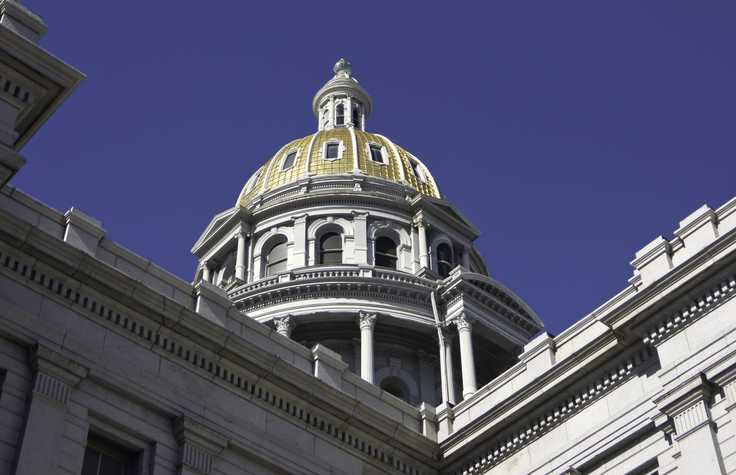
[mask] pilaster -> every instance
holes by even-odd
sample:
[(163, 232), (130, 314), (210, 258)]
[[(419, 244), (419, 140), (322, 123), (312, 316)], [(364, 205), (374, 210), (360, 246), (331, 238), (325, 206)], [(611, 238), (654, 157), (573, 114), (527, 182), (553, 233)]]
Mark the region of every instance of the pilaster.
[(29, 350), (28, 356), (31, 369), (34, 374), (33, 386), (29, 396), (28, 406), (16, 459), (15, 475), (50, 473), (57, 473), (61, 461), (60, 442), (66, 430), (70, 396), (74, 387), (88, 374), (88, 369), (64, 356), (42, 345), (37, 344)]
[(185, 416), (181, 416), (174, 421), (174, 432), (179, 448), (179, 458), (177, 468), (177, 475), (208, 475), (213, 473), (213, 465), (215, 458), (229, 445), (230, 439), (203, 425)]
[(725, 468), (716, 434), (716, 428), (711, 416), (709, 405), (710, 398), (713, 389), (711, 384), (702, 373), (682, 383), (654, 401), (660, 411), (672, 421), (675, 431), (674, 438), (679, 445), (681, 455), (678, 461), (679, 470), (683, 473), (691, 473), (726, 474)]

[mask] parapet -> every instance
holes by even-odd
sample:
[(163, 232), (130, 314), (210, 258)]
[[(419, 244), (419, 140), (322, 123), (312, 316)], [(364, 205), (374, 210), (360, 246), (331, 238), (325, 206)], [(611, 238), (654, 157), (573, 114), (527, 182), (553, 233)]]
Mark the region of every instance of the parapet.
[(636, 253), (636, 258), (630, 263), (634, 268), (634, 276), (628, 281), (637, 289), (647, 286), (664, 276), (669, 271), (693, 257), (720, 237), (736, 228), (736, 197), (715, 211), (708, 206), (704, 205), (681, 222), (679, 228), (674, 232), (675, 238), (668, 240), (660, 236)]

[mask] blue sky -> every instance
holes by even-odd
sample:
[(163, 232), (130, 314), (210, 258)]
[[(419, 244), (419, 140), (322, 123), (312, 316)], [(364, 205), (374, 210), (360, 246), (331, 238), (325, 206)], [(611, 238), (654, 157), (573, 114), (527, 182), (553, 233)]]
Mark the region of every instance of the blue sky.
[(202, 2), (180, 1), (125, 2), (26, 0), (22, 3), (42, 17), (50, 29), (38, 44), (86, 74), (86, 80), (22, 151), (29, 161), (11, 183), (62, 212), (74, 206), (102, 221), (108, 237), (186, 280), (192, 281), (197, 260), (188, 252), (214, 215), (233, 206), (245, 181), (285, 143), (317, 130), (310, 103), (317, 90), (332, 77), (331, 66), (342, 57), (352, 63), (354, 75), (373, 97), (374, 109), (366, 130), (386, 136), (421, 159), (430, 168), (444, 192), (484, 234), (476, 241), (494, 276), (525, 300), (555, 335), (628, 286), (634, 253), (661, 234), (671, 239), (681, 220), (705, 203), (717, 208), (736, 195), (736, 64), (736, 2), (621, 1), (499, 2)]

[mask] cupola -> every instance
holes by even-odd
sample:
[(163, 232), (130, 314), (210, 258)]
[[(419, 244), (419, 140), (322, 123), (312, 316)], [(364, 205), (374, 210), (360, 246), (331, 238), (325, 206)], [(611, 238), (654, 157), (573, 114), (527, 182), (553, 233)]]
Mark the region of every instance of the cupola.
[(336, 75), (318, 91), (313, 100), (313, 111), (318, 120), (318, 131), (342, 128), (352, 128), (363, 131), (365, 130), (365, 123), (372, 110), (372, 101), (368, 93), (359, 85), (358, 81), (350, 76), (352, 66), (342, 58), (333, 68)]

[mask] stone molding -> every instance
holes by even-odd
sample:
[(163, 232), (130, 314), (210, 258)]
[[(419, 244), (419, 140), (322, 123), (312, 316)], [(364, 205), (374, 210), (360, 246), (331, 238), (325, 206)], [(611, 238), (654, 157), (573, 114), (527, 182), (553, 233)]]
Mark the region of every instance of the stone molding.
[[(474, 457), (473, 463), (464, 465), (453, 471), (451, 475), (466, 475), (472, 473), (484, 473), (513, 455), (519, 450), (542, 436), (574, 416), (588, 404), (618, 387), (636, 373), (633, 371), (652, 357), (656, 357), (653, 349), (646, 347), (644, 349), (622, 362), (611, 371), (606, 371), (605, 376), (598, 378), (582, 390), (547, 409), (541, 416), (531, 417), (529, 422), (520, 430), (516, 430), (499, 433), (496, 437), (500, 442)], [(441, 423), (445, 414), (438, 410), (438, 419)]]
[[(65, 300), (78, 306), (76, 311), (93, 321), (104, 320), (126, 332), (133, 341), (137, 341), (148, 347), (154, 346), (162, 349), (186, 368), (190, 368), (195, 373), (201, 371), (229, 386), (236, 392), (244, 392), (247, 399), (257, 403), (271, 412), (280, 414), (300, 426), (306, 424), (327, 435), (339, 445), (347, 443), (363, 454), (393, 467), (404, 466), (418, 474), (423, 473), (404, 461), (395, 449), (383, 449), (372, 444), (380, 444), (355, 435), (353, 426), (343, 428), (344, 422), (335, 417), (316, 415), (312, 404), (296, 405), (290, 397), (281, 397), (269, 383), (257, 383), (231, 369), (241, 366), (217, 355), (211, 359), (187, 338), (175, 342), (170, 335), (163, 335), (156, 330), (140, 323), (130, 314), (121, 313), (62, 283), (57, 281), (19, 259), (0, 250), (0, 266), (4, 271), (16, 273), (42, 294)], [(77, 377), (86, 376), (88, 369), (53, 351), (65, 365), (68, 361), (69, 372)], [(412, 430), (400, 428), (402, 435), (412, 442), (414, 434), (421, 439), (426, 439)], [(52, 373), (71, 387), (78, 382), (76, 378), (68, 380), (61, 377), (64, 372)], [(365, 413), (359, 417), (374, 420), (374, 414), (362, 409)], [(46, 354), (52, 350), (44, 349), (42, 354)]]
[(694, 377), (682, 383), (654, 401), (661, 413), (667, 416), (673, 421), (677, 440), (682, 439), (701, 427), (712, 422), (708, 404), (714, 387), (706, 378), (704, 374), (700, 373)]
[(710, 310), (732, 298), (735, 294), (736, 284), (736, 274), (732, 274), (685, 304), (679, 309), (671, 314), (649, 329), (642, 337), (644, 343), (652, 345), (658, 343), (658, 341), (671, 335), (684, 326), (706, 314)]

